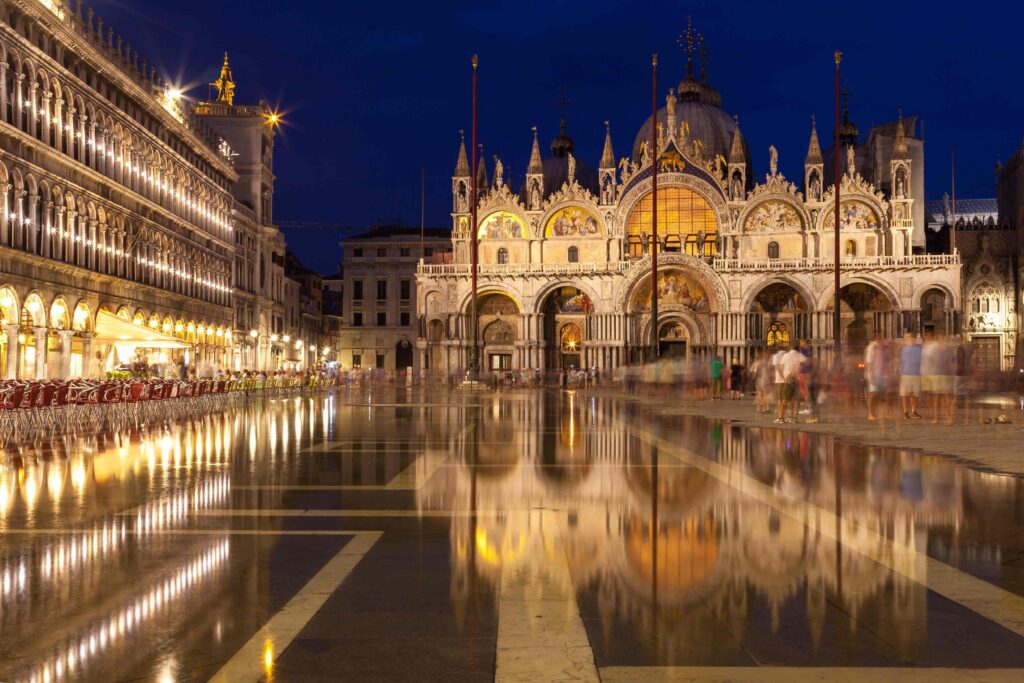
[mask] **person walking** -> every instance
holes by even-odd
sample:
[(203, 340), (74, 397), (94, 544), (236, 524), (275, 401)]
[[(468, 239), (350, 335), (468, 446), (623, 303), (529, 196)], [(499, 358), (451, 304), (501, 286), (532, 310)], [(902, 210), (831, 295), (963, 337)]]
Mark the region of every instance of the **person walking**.
[(875, 337), (865, 350), (864, 367), (867, 389), (867, 420), (872, 421), (877, 421), (879, 402), (884, 408), (886, 389), (886, 378), (889, 367), (888, 348), (881, 332), (877, 332)]
[[(776, 423), (797, 422), (797, 410), (799, 395), (799, 375), (801, 364), (806, 360), (799, 348), (799, 344), (794, 343), (790, 351), (782, 352), (777, 365), (777, 381), (780, 375), (782, 379)], [(786, 420), (785, 413), (788, 407), (790, 411), (790, 418)]]
[(722, 386), (722, 375), (724, 364), (717, 355), (712, 357), (709, 367), (712, 399), (714, 401), (721, 400)]
[(916, 341), (915, 335), (908, 331), (904, 336), (904, 343), (900, 350), (899, 359), (900, 383), (899, 392), (905, 419), (920, 419), (922, 415), (918, 414), (919, 401), (922, 388), (921, 375), (921, 365), (922, 347)]
[(942, 399), (940, 372), (941, 356), (942, 352), (940, 344), (931, 330), (926, 330), (923, 335), (924, 339), (921, 349), (921, 390), (930, 407), (932, 425), (938, 422)]
[(732, 401), (742, 399), (743, 395), (743, 375), (745, 368), (740, 363), (738, 359), (733, 358), (730, 367), (730, 377), (729, 382)]
[(772, 369), (773, 380), (773, 388), (775, 399), (777, 416), (776, 423), (785, 422), (784, 413), (783, 388), (785, 384), (785, 378), (782, 366), (782, 358), (786, 355), (787, 351), (785, 347), (779, 347), (777, 351), (770, 357), (770, 365)]

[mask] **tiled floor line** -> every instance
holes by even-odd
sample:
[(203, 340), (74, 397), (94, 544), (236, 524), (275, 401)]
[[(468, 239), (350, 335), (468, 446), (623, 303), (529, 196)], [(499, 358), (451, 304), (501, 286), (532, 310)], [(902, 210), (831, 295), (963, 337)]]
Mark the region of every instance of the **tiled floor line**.
[(382, 531), (377, 533), (358, 536), (348, 543), (253, 636), (210, 680), (216, 683), (242, 683), (261, 680), (265, 676), (272, 680), (273, 663), (289, 645), (382, 535)]
[(551, 531), (549, 561), (540, 574), (530, 574), (530, 564), (514, 566), (506, 563), (502, 569), (498, 611), (498, 631), (496, 645), (496, 683), (509, 683), (527, 681), (599, 681), (593, 652), (580, 613), (563, 543), (563, 522), (559, 513), (552, 511), (533, 511), (542, 527)]
[(893, 667), (834, 668), (814, 667), (606, 667), (599, 670), (602, 683), (658, 683), (699, 681), (703, 683), (818, 683), (825, 681), (832, 683), (918, 683), (923, 680), (932, 683), (995, 683), (1020, 681), (1023, 675), (1019, 669), (972, 669)]
[(782, 499), (771, 487), (737, 469), (716, 463), (634, 425), (622, 423), (624, 428), (637, 434), (648, 443), (683, 462), (703, 471), (752, 499), (765, 504), (811, 527), (828, 539), (839, 542), (849, 549), (971, 610), (1019, 635), (1024, 637), (1024, 598), (930, 557), (915, 548), (886, 537), (849, 519), (839, 516), (847, 533), (837, 533), (836, 514), (809, 502)]

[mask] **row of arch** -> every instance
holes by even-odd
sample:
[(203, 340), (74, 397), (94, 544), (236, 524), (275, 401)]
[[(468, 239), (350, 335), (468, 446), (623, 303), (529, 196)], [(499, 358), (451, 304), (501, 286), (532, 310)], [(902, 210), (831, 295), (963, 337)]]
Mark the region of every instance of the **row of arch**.
[(90, 333), (95, 330), (96, 317), (99, 311), (113, 314), (125, 321), (152, 329), (188, 342), (219, 346), (230, 346), (233, 332), (229, 326), (209, 322), (190, 320), (140, 308), (133, 311), (126, 306), (112, 307), (102, 304), (97, 311), (84, 299), (79, 300), (72, 306), (68, 297), (58, 293), (48, 305), (41, 292), (32, 289), (21, 298), (13, 285), (2, 285), (0, 289), (0, 326), (17, 325), (23, 328), (46, 328), (50, 330)]
[(0, 244), (104, 274), (124, 278), (220, 305), (228, 305), (230, 289), (228, 261), (174, 237), (154, 227), (138, 224), (120, 209), (84, 197), (47, 178), (37, 179), (33, 173), (15, 166), (9, 168), (0, 160), (0, 187), (4, 188), (0, 208)]
[[(0, 114), (5, 122), (162, 207), (185, 221), (225, 240), (229, 239), (231, 231), (230, 202), (226, 178), (219, 178), (214, 182), (182, 163), (177, 156), (154, 144), (149, 138), (156, 136), (166, 145), (171, 138), (154, 130), (147, 130), (120, 114), (114, 114), (84, 87), (77, 89), (71, 86), (72, 76), (60, 78), (30, 56), (22, 54), (5, 40), (0, 39)], [(217, 173), (210, 167), (208, 173)]]

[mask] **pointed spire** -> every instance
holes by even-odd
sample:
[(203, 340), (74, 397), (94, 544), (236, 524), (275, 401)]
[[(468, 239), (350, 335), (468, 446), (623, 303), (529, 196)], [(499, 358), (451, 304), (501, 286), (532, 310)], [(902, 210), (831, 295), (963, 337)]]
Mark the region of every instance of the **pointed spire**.
[(606, 136), (603, 150), (600, 162), (600, 168), (615, 168), (615, 161), (610, 132), (610, 125), (608, 121), (605, 121), (606, 131)]
[(533, 139), (531, 152), (527, 170), (527, 174), (535, 174), (542, 173), (542, 162), (537, 133), (537, 126), (532, 127)]
[(728, 160), (730, 164), (741, 164), (745, 163), (745, 157), (743, 149), (743, 142), (737, 118), (737, 125), (735, 129), (731, 145), (730, 155)]
[(904, 159), (909, 158), (909, 149), (906, 141), (902, 115), (902, 111), (900, 108), (897, 125), (895, 145), (894, 146), (894, 158)]
[(464, 131), (460, 129), (460, 143), (456, 166), (454, 174), (457, 177), (468, 177), (470, 173), (465, 145)]
[(209, 85), (215, 87), (218, 93), (216, 101), (224, 103), (229, 105), (233, 105), (235, 85), (228, 59), (228, 53), (225, 52), (222, 66), (219, 77), (216, 81), (210, 83)]
[(482, 192), (484, 188), (489, 187), (485, 158), (483, 152), (483, 145), (479, 145), (479, 159), (477, 167), (478, 168), (477, 179), (477, 184), (478, 192)]
[(805, 161), (805, 165), (816, 165), (823, 164), (823, 158), (816, 129), (816, 120), (812, 114), (811, 120), (812, 124), (812, 129), (807, 154)]

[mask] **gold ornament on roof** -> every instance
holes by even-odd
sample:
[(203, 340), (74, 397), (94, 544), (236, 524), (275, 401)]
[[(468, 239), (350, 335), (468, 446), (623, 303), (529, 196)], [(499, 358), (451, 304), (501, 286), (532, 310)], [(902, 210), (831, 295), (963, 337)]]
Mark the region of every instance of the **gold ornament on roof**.
[(210, 83), (209, 85), (216, 88), (218, 93), (216, 101), (224, 103), (229, 105), (233, 105), (235, 85), (228, 59), (228, 53), (225, 52), (222, 66), (219, 77), (216, 81)]

